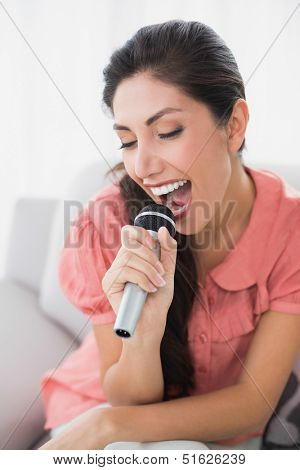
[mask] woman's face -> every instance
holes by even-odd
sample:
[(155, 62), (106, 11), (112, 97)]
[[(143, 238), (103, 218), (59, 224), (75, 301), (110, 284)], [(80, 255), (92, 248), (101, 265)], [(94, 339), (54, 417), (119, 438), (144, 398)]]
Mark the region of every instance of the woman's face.
[[(182, 234), (189, 235), (201, 232), (215, 214), (216, 209), (223, 198), (231, 177), (231, 157), (228, 152), (226, 129), (218, 129), (207, 106), (187, 96), (177, 88), (152, 78), (144, 72), (122, 81), (117, 88), (113, 102), (114, 126), (122, 144), (127, 146), (121, 150), (127, 174), (157, 203), (167, 202), (161, 200), (159, 195), (154, 194), (148, 185), (160, 185), (169, 180), (189, 180), (186, 197), (191, 201), (183, 217), (176, 217), (176, 230)], [(167, 112), (147, 123), (148, 119), (165, 108), (176, 108), (177, 111)], [(163, 135), (173, 133), (170, 137)]]

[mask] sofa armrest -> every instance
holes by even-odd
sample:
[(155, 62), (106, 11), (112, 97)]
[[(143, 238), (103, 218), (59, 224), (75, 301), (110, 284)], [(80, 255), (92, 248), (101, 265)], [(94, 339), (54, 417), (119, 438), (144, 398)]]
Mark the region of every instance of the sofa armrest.
[(5, 280), (0, 282), (0, 301), (2, 317), (0, 333), (0, 360), (1, 400), (0, 441), (2, 449), (28, 449), (45, 432), (43, 427), (45, 419), (40, 387), (41, 376), (49, 369), (54, 368), (59, 365), (63, 358), (67, 356), (78, 347), (78, 343), (73, 343), (73, 337), (57, 325), (49, 320), (46, 316), (41, 314), (36, 293), (18, 283)]

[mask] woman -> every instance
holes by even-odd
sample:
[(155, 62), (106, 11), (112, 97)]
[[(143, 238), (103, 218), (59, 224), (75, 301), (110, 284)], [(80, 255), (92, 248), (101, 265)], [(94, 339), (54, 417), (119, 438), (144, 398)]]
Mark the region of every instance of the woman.
[[(300, 194), (271, 172), (253, 169), (243, 164), (242, 156), (249, 114), (243, 82), (233, 55), (223, 41), (210, 27), (195, 21), (172, 20), (164, 23), (143, 27), (122, 47), (114, 52), (104, 72), (103, 102), (114, 117), (114, 128), (121, 142), (123, 162), (112, 170), (125, 170), (118, 183), (100, 191), (94, 199), (93, 214), (86, 208), (70, 232), (71, 247), (65, 246), (60, 259), (60, 282), (65, 295), (78, 309), (91, 316), (94, 331), (54, 374), (52, 370), (43, 376), (42, 385), (47, 417), (45, 428), (53, 428), (52, 438), (41, 449), (195, 448), (234, 449), (260, 448), (263, 432), (285, 386), (300, 347), (300, 283), (299, 268)], [(144, 205), (153, 202), (167, 204), (176, 218), (176, 242), (160, 229), (161, 258), (158, 264), (148, 244), (152, 241), (144, 229), (133, 227), (133, 219)], [(136, 282), (149, 293), (134, 336), (128, 341), (117, 339), (112, 330), (126, 281)], [(104, 363), (104, 344), (118, 342), (125, 352), (108, 368)]]

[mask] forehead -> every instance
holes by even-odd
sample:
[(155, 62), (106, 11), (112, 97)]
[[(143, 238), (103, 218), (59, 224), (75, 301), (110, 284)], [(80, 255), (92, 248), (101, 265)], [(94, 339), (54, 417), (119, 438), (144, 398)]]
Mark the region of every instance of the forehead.
[(201, 103), (186, 95), (184, 92), (174, 85), (165, 83), (146, 74), (139, 74), (124, 80), (119, 84), (116, 90), (113, 101), (113, 110), (115, 119), (117, 123), (125, 124), (129, 124), (129, 119), (133, 121), (135, 120), (143, 122), (159, 110), (168, 107), (179, 108), (183, 110), (182, 115), (187, 113), (201, 112), (205, 106)]

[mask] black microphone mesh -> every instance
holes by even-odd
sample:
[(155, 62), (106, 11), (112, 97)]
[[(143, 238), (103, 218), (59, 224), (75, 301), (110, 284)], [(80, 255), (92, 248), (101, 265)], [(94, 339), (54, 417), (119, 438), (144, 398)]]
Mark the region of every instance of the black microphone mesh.
[[(141, 210), (136, 218), (133, 225), (142, 227), (148, 230), (152, 230), (158, 232), (159, 228), (163, 226), (167, 227), (168, 230), (171, 236), (174, 237), (176, 233), (175, 222), (175, 218), (171, 210), (167, 206), (160, 204), (153, 203), (146, 206)], [(164, 217), (160, 216), (160, 213), (170, 218), (174, 222), (174, 226), (169, 220)], [(148, 214), (143, 215), (143, 213), (150, 212), (156, 212), (152, 215)]]

